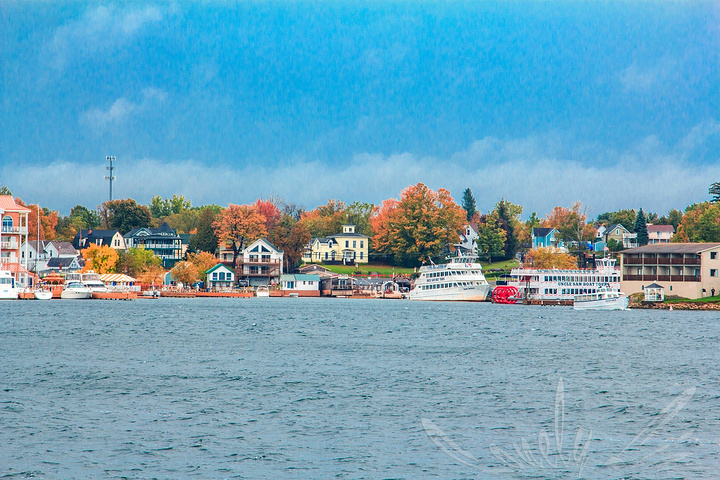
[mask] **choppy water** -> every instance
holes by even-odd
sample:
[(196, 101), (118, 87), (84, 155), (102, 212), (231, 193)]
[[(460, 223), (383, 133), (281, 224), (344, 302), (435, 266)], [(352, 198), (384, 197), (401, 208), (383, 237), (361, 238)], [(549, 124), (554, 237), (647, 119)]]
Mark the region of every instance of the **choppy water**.
[(720, 469), (720, 356), (717, 314), (679, 311), (575, 312), (569, 308), (382, 301), (380, 300), (272, 299), (166, 299), (125, 302), (65, 301), (0, 303), (0, 477), (73, 478), (407, 478), (716, 478)]

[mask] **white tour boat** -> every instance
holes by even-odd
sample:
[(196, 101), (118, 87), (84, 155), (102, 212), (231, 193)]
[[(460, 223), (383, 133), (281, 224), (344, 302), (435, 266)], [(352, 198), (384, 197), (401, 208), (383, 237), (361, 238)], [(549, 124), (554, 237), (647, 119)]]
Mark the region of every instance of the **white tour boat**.
[(72, 280), (65, 283), (63, 290), (61, 294), (61, 299), (90, 299), (92, 296), (92, 292), (91, 288), (87, 286), (83, 283), (79, 281)]
[(425, 265), (420, 268), (419, 275), (415, 282), (414, 287), (409, 293), (410, 300), (451, 301), (486, 301), (491, 288), (483, 273), (481, 265), (477, 260), (477, 256), (471, 255), (459, 255), (451, 258), (450, 263), (438, 265)]
[(608, 287), (620, 291), (620, 270), (615, 267), (615, 259), (605, 258), (596, 260), (596, 269), (574, 269), (570, 270), (550, 269), (538, 269), (518, 267), (512, 269), (508, 285), (516, 287), (519, 292), (517, 297), (529, 300), (550, 301), (573, 301), (576, 295), (581, 295), (595, 293), (602, 287)]
[(596, 292), (592, 293), (577, 295), (574, 298), (573, 308), (576, 310), (627, 310), (629, 303), (629, 298), (617, 289), (606, 287), (599, 287)]
[(19, 295), (19, 288), (16, 286), (15, 279), (10, 271), (0, 270), (0, 299), (18, 299)]

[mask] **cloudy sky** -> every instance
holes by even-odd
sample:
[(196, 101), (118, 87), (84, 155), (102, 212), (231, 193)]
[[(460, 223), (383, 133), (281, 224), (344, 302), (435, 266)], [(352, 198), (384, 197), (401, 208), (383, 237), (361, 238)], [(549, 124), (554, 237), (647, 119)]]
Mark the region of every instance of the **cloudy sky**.
[(108, 198), (105, 155), (117, 156), (114, 198), (133, 198), (147, 204), (152, 195), (184, 194), (194, 205), (242, 203), (275, 195), (311, 208), (332, 199), (378, 203), (416, 182), (449, 189), (458, 201), (467, 186), (473, 190), (480, 210), (487, 211), (503, 197), (543, 216), (553, 207), (581, 200), (593, 216), (608, 210), (639, 207), (660, 213), (708, 199), (707, 186), (720, 179), (720, 4), (716, 2), (577, 2), (573, 1), (436, 3), (426, 2), (177, 2), (31, 2), (6, 0), (0, 3), (0, 182), (22, 199), (68, 213), (76, 203), (93, 208)]

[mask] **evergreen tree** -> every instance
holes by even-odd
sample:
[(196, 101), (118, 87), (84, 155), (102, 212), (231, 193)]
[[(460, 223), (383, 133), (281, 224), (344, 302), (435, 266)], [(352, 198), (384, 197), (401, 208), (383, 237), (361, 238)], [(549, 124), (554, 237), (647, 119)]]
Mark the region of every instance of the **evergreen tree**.
[(712, 203), (716, 203), (720, 202), (720, 182), (714, 182), (710, 187), (708, 191), (708, 192), (712, 197), (711, 201)]
[(462, 205), (463, 208), (466, 212), (467, 219), (469, 222), (477, 212), (476, 203), (475, 199), (470, 188), (468, 188), (463, 192)]
[(649, 241), (645, 215), (641, 207), (637, 214), (635, 221), (634, 227), (634, 231), (637, 235), (638, 246), (642, 246), (647, 245)]
[(202, 251), (212, 253), (216, 252), (218, 245), (218, 240), (213, 227), (213, 223), (216, 218), (216, 213), (213, 209), (208, 207), (203, 210), (198, 219), (196, 234), (191, 238), (189, 248), (194, 251)]

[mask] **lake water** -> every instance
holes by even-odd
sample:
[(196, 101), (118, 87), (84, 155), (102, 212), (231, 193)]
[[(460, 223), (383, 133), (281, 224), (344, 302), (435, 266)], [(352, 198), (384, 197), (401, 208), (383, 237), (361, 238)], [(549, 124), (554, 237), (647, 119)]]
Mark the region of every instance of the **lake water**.
[(263, 298), (259, 299), (174, 299), (118, 301), (9, 301), (0, 303), (0, 478), (246, 478), (250, 479), (593, 478), (716, 478), (720, 469), (720, 342), (717, 313), (672, 311), (578, 312), (566, 307), (537, 307), (380, 300)]

